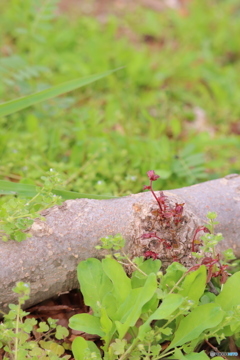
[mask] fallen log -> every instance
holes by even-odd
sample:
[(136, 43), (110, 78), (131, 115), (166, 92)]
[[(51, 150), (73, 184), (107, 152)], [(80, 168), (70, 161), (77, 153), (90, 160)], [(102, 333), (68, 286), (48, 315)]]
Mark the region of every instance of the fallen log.
[[(0, 280), (1, 284), (0, 299), (0, 310), (8, 312), (7, 304), (16, 302), (16, 295), (11, 291), (17, 281), (23, 281), (29, 283), (31, 288), (31, 297), (25, 306), (30, 306), (56, 295), (70, 290), (78, 286), (76, 271), (76, 267), (79, 262), (89, 257), (99, 257), (99, 252), (95, 248), (101, 237), (118, 234), (122, 234), (126, 241), (126, 250), (130, 256), (142, 255), (146, 249), (154, 250), (159, 253), (164, 265), (172, 262), (173, 256), (177, 257), (182, 263), (188, 266), (195, 260), (191, 258), (191, 244), (196, 228), (205, 224), (207, 211), (214, 211), (218, 213), (219, 224), (216, 228), (216, 232), (221, 232), (225, 238), (218, 246), (219, 252), (232, 247), (236, 256), (240, 259), (240, 220), (240, 175), (233, 174), (220, 179), (214, 180), (183, 188), (163, 192), (167, 199), (169, 206), (185, 203), (181, 222), (171, 228), (156, 220), (155, 212), (157, 205), (150, 191), (120, 198), (105, 200), (78, 199), (65, 201), (61, 206), (56, 206), (41, 213), (47, 221), (36, 220), (30, 231), (31, 237), (21, 243), (12, 241), (0, 242)], [(142, 239), (142, 235), (149, 232), (157, 232), (160, 237), (172, 243), (173, 247), (169, 250), (162, 242), (157, 242), (150, 239)]]

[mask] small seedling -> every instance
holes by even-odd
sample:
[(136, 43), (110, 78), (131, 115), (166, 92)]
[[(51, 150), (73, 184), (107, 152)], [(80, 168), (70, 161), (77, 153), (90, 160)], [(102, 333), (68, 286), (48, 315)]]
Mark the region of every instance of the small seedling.
[(25, 231), (33, 224), (35, 218), (39, 218), (44, 221), (44, 217), (40, 215), (43, 210), (55, 205), (61, 204), (62, 198), (52, 193), (52, 189), (61, 182), (61, 180), (58, 173), (51, 168), (50, 171), (46, 173), (46, 176), (42, 176), (43, 186), (41, 187), (37, 187), (37, 193), (32, 199), (25, 199), (17, 197), (12, 197), (0, 206), (0, 236), (3, 241), (7, 241), (10, 239), (20, 242), (24, 240), (31, 235)]
[[(22, 307), (29, 298), (30, 290), (29, 284), (18, 282), (13, 290), (18, 296), (18, 304), (10, 304), (9, 306), (10, 310), (8, 314), (1, 313), (4, 315), (4, 321), (0, 325), (0, 349), (4, 349), (4, 360), (24, 360), (28, 359), (37, 360), (44, 360), (48, 359), (51, 360), (70, 359), (69, 355), (62, 356), (65, 354), (65, 344), (62, 340), (68, 336), (68, 330), (60, 325), (57, 325), (56, 320), (49, 318), (46, 323), (43, 321), (38, 324), (36, 319), (28, 317), (29, 313), (23, 310)], [(38, 340), (34, 340), (32, 334), (34, 331), (38, 333)]]

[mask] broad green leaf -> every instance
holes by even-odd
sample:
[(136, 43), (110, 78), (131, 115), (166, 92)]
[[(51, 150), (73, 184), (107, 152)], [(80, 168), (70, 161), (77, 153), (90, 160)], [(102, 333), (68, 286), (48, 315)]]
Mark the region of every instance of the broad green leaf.
[(181, 295), (177, 294), (170, 294), (166, 296), (166, 297), (158, 308), (149, 318), (144, 324), (140, 326), (139, 330), (138, 339), (143, 340), (145, 333), (150, 330), (150, 323), (154, 320), (168, 319), (171, 314), (176, 310), (177, 310), (182, 303), (183, 303), (184, 299)]
[[(148, 302), (151, 299), (155, 292), (157, 288), (157, 284), (156, 275), (152, 273), (148, 277), (143, 287), (139, 289), (135, 289), (131, 291), (136, 293), (136, 290), (140, 290), (136, 299), (134, 306), (130, 308), (130, 309), (127, 315), (128, 316), (124, 315), (121, 321), (115, 321), (119, 335), (120, 340), (124, 337), (130, 326), (134, 326), (137, 321), (140, 317), (142, 308), (144, 304)], [(124, 301), (127, 303), (127, 301), (131, 301), (128, 296), (128, 298)], [(131, 294), (130, 292), (130, 296), (131, 298)]]
[[(177, 348), (176, 347), (175, 352), (173, 358), (181, 360), (208, 360), (210, 359), (206, 354), (204, 351), (202, 351), (199, 353), (191, 352), (190, 354), (184, 355), (183, 355), (181, 350)], [(172, 357), (168, 358), (171, 359), (171, 358)], [(215, 356), (214, 359), (216, 359)]]
[(240, 305), (239, 288), (240, 290), (240, 271), (238, 271), (230, 277), (228, 278), (227, 282), (223, 285), (223, 289), (219, 295), (215, 298), (215, 302), (221, 306), (223, 310), (228, 311), (228, 310), (232, 310), (233, 307)]
[(197, 306), (198, 303), (200, 298), (204, 292), (206, 285), (206, 267), (202, 265), (195, 271), (188, 274), (185, 278), (181, 284), (181, 289), (178, 293), (184, 297), (188, 297), (189, 300), (193, 300)]
[[(90, 353), (94, 352), (97, 354), (97, 358), (94, 359), (101, 359), (101, 355), (100, 351), (93, 341), (86, 341), (84, 338), (80, 337), (76, 337), (73, 342), (72, 345), (72, 350), (74, 357), (75, 360), (87, 360), (87, 355), (89, 356)], [(88, 350), (88, 354), (87, 352)]]
[(129, 294), (131, 290), (131, 281), (129, 277), (126, 274), (123, 268), (116, 260), (110, 258), (106, 258), (102, 260), (102, 264), (103, 270), (110, 279), (112, 282), (114, 288), (114, 292), (116, 296), (117, 302), (122, 303), (126, 298)]
[(101, 309), (101, 315), (100, 319), (101, 327), (103, 331), (105, 334), (102, 338), (104, 341), (104, 349), (107, 349), (109, 345), (116, 330), (116, 326), (115, 325), (110, 319), (108, 315), (107, 308), (106, 310), (103, 306)]
[(173, 358), (174, 359), (182, 360), (186, 360), (186, 356), (184, 355), (183, 355), (182, 351), (178, 348), (176, 348), (174, 353), (173, 355), (169, 357), (169, 359)]
[(204, 331), (210, 328), (217, 326), (222, 320), (224, 315), (224, 311), (220, 307), (212, 303), (199, 306), (192, 311), (189, 315), (182, 319), (176, 332), (175, 331), (175, 336), (173, 340), (168, 349), (168, 350), (177, 346), (183, 345), (190, 341), (195, 339), (201, 335)]
[(104, 333), (106, 334), (110, 332), (112, 328), (113, 324), (111, 320), (109, 318), (107, 312), (105, 308), (101, 308), (101, 314), (100, 321), (101, 327)]
[(121, 322), (124, 322), (127, 318), (131, 312), (135, 305), (140, 293), (141, 293), (142, 289), (143, 288), (136, 288), (138, 289), (133, 289), (125, 300), (119, 307), (116, 314), (116, 320), (121, 320)]
[[(161, 281), (161, 288), (165, 290), (170, 291), (171, 289), (176, 283), (183, 275), (187, 270), (184, 266), (176, 262), (174, 262), (170, 265), (169, 265), (166, 271), (166, 273), (163, 277)], [(181, 285), (182, 284), (178, 285), (181, 286)]]
[(232, 336), (234, 334), (232, 330), (231, 329), (230, 325), (226, 326), (225, 326), (218, 331), (218, 335), (221, 331), (222, 334), (223, 332), (225, 336), (228, 337)]
[(230, 327), (232, 331), (232, 334), (240, 334), (240, 316), (238, 315), (239, 316), (235, 318), (231, 323)]
[(120, 68), (108, 71), (101, 74), (93, 75), (88, 77), (75, 79), (49, 88), (45, 90), (38, 92), (34, 94), (23, 97), (0, 104), (0, 117), (8, 115), (16, 112), (23, 109), (41, 102), (58, 96), (74, 90), (80, 87), (84, 86), (102, 78), (120, 69)]
[[(151, 273), (156, 273), (158, 272), (160, 268), (162, 263), (161, 261), (157, 259), (156, 260), (150, 259), (148, 259), (142, 263), (139, 267), (142, 271), (148, 275)], [(143, 277), (145, 276), (137, 270), (132, 273), (136, 275), (136, 276)]]
[(96, 305), (98, 301), (101, 305), (105, 295), (113, 290), (113, 286), (110, 280), (107, 276), (103, 270), (101, 262), (97, 259), (93, 258), (90, 258), (86, 260), (79, 263), (77, 268), (78, 282), (79, 280), (81, 290), (84, 298), (85, 304), (91, 307), (95, 312), (99, 313), (99, 305)]
[[(149, 275), (150, 273), (154, 273), (156, 274), (159, 270), (161, 266), (161, 261), (159, 260), (148, 259), (138, 266), (145, 274)], [(146, 276), (144, 276), (140, 271), (136, 270), (132, 273), (131, 279), (132, 287), (135, 288), (143, 286), (146, 280)]]
[(204, 292), (204, 294), (201, 298), (200, 300), (200, 304), (204, 304), (208, 303), (213, 302), (215, 301), (216, 295), (208, 291), (209, 292)]
[(153, 312), (157, 309), (159, 302), (159, 300), (157, 294), (155, 293), (151, 299), (145, 304), (144, 305), (142, 309), (142, 313), (145, 313), (149, 311), (150, 309), (152, 313)]
[(86, 332), (86, 333), (94, 335), (98, 335), (102, 338), (105, 334), (102, 328), (101, 323), (99, 318), (93, 315), (82, 313), (84, 314), (77, 314), (72, 316), (69, 320), (69, 327), (75, 330), (80, 331)]
[(110, 319), (112, 320), (116, 320), (118, 319), (117, 315), (117, 311), (119, 307), (118, 304), (117, 300), (115, 296), (112, 292), (107, 292), (102, 301), (102, 305), (106, 310), (107, 308), (107, 313)]
[[(183, 345), (182, 348), (183, 351), (186, 355), (194, 352), (194, 351), (197, 347), (199, 343), (201, 340), (200, 341), (198, 337), (197, 339), (195, 339)], [(178, 323), (181, 321), (182, 317), (181, 318), (179, 322), (178, 320)]]
[[(25, 197), (34, 197), (37, 193), (38, 192), (35, 185), (27, 184), (15, 183), (10, 181), (0, 180), (0, 195), (17, 195), (15, 194)], [(61, 190), (53, 189), (52, 192), (56, 195), (61, 196), (64, 200), (71, 199), (83, 198), (96, 199), (107, 199), (114, 198), (116, 197), (98, 195), (90, 194), (85, 194), (76, 192)]]

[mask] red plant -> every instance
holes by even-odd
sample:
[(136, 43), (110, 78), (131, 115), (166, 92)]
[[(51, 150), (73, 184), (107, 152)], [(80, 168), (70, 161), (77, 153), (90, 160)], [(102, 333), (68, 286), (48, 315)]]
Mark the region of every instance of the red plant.
[(202, 265), (206, 266), (208, 272), (207, 279), (207, 283), (214, 277), (220, 277), (220, 283), (223, 284), (225, 283), (228, 277), (228, 274), (226, 270), (228, 266), (229, 265), (222, 265), (220, 261), (220, 256), (218, 253), (215, 258), (209, 257), (207, 257), (207, 256), (202, 259), (201, 264), (196, 265), (192, 267), (188, 270), (188, 272), (193, 271), (197, 269)]
[(163, 243), (164, 244), (166, 248), (170, 249), (172, 247), (170, 243), (171, 242), (166, 241), (166, 240), (159, 237), (156, 233), (157, 232), (151, 232), (149, 233), (144, 234), (140, 237), (143, 239), (147, 239), (154, 238), (158, 239), (159, 244), (160, 243)]
[(155, 252), (149, 250), (145, 252), (144, 255), (145, 259), (147, 259), (151, 258), (155, 260), (158, 259), (159, 255)]
[[(161, 190), (157, 196), (153, 189), (153, 181), (155, 181), (160, 177), (153, 170), (149, 170), (147, 174), (151, 184), (144, 186), (144, 189), (150, 190), (158, 205), (158, 209), (151, 212), (157, 216), (160, 221), (164, 221), (169, 227), (172, 223), (176, 225), (181, 221), (183, 212), (184, 203), (180, 204), (176, 203), (174, 207), (170, 207), (166, 201), (167, 197)], [(154, 238), (158, 240), (158, 242), (163, 243), (166, 249), (172, 249), (172, 244), (168, 241), (159, 237), (156, 232), (151, 232), (142, 235), (141, 238), (146, 239)], [(158, 258), (158, 256), (155, 252), (147, 250), (144, 254), (145, 257), (148, 258), (150, 257), (154, 259)], [(177, 257), (173, 254), (173, 261), (178, 261)]]
[(159, 175), (155, 174), (154, 170), (151, 170), (147, 172), (148, 177), (150, 181), (150, 185), (145, 185), (143, 189), (146, 190), (150, 190), (157, 203), (159, 207), (157, 211), (157, 215), (159, 216), (159, 219), (164, 220), (169, 224), (172, 219), (176, 226), (181, 220), (183, 211), (184, 203), (181, 204), (175, 203), (175, 207), (171, 208), (169, 206), (166, 201), (167, 196), (165, 195), (164, 195), (163, 191), (160, 191), (159, 196), (156, 195), (153, 189), (152, 183), (158, 179)]
[[(159, 209), (152, 211), (157, 217), (158, 215), (159, 220), (163, 220), (169, 225), (171, 224), (171, 220), (176, 225), (181, 221), (184, 207), (184, 203), (180, 204), (176, 203), (174, 207), (171, 207), (167, 204), (166, 199), (167, 198), (161, 190), (158, 197), (153, 190), (152, 182), (158, 180), (159, 175), (155, 174), (154, 170), (149, 170), (147, 174), (151, 184), (144, 186), (144, 189), (150, 190), (158, 205)], [(202, 260), (201, 263), (190, 268), (188, 272), (198, 269), (202, 265), (206, 266), (208, 272), (207, 281), (208, 282), (214, 277), (220, 277), (220, 283), (222, 284), (226, 282), (228, 275), (226, 269), (229, 265), (222, 265), (220, 261), (220, 257), (218, 253), (215, 258), (205, 256)], [(172, 247), (171, 243), (168, 241), (159, 237), (155, 232), (149, 232), (141, 236), (142, 239), (148, 239), (153, 238), (158, 239), (158, 241), (164, 244), (167, 249), (171, 249)], [(210, 230), (204, 226), (199, 226), (195, 231), (192, 242), (191, 249), (193, 253), (195, 250), (195, 245), (201, 244), (201, 242), (195, 238), (200, 231), (204, 231), (206, 233), (210, 233)], [(145, 258), (151, 258), (156, 259), (160, 256), (154, 251), (147, 250), (144, 254)], [(178, 261), (177, 257), (173, 253), (173, 261)]]
[(198, 240), (196, 240), (196, 234), (197, 236), (198, 232), (203, 231), (206, 233), (210, 233), (210, 231), (207, 227), (203, 226), (199, 226), (201, 227), (198, 227), (195, 231), (192, 242), (192, 246), (191, 249), (193, 253), (195, 250), (195, 246), (196, 244), (200, 244), (201, 242)]

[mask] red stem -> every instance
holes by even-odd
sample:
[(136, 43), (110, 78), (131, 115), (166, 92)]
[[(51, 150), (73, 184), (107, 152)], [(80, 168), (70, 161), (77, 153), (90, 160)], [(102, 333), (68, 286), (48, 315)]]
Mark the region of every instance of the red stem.
[(161, 211), (162, 213), (163, 211), (161, 204), (155, 194), (152, 188), (152, 181), (150, 180), (151, 191), (158, 204)]

